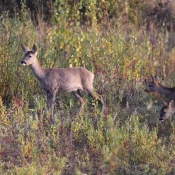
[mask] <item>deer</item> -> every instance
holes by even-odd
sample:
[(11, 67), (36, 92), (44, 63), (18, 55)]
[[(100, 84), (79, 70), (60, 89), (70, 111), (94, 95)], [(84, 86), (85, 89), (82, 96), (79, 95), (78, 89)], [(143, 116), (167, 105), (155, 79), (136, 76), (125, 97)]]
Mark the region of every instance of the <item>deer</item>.
[(166, 87), (160, 84), (157, 79), (152, 76), (151, 77), (152, 81), (148, 83), (148, 85), (145, 90), (145, 92), (157, 92), (161, 95), (163, 95), (167, 98), (170, 99), (170, 102), (166, 102), (162, 100), (161, 101), (163, 105), (163, 107), (161, 109), (159, 120), (162, 121), (163, 121), (168, 118), (168, 117), (174, 113), (175, 113), (175, 87), (169, 88), (170, 87)]
[(101, 103), (102, 107), (103, 110), (104, 106), (104, 103), (102, 98), (100, 94), (94, 92), (93, 88), (94, 74), (83, 67), (61, 68), (46, 68), (42, 67), (37, 58), (37, 48), (35, 44), (34, 43), (32, 49), (30, 49), (22, 44), (21, 45), (22, 49), (25, 53), (23, 59), (22, 57), (21, 64), (24, 66), (29, 66), (33, 73), (35, 77), (39, 80), (41, 88), (42, 89), (46, 92), (47, 100), (47, 106), (50, 112), (51, 112), (51, 116), (50, 118), (54, 123), (54, 104), (57, 91), (59, 90), (67, 92), (73, 92), (73, 93), (78, 100), (79, 100), (81, 105), (78, 114), (82, 113), (84, 107), (86, 103), (85, 100), (80, 92), (81, 90), (85, 92), (89, 95), (97, 100)]
[(150, 82), (148, 82), (148, 86), (146, 87), (145, 92), (149, 93), (152, 92), (156, 92), (160, 94), (161, 95), (163, 95), (167, 98), (171, 100), (174, 100), (175, 98), (175, 87), (169, 88), (170, 87), (166, 87), (160, 84), (157, 79), (152, 76), (151, 77), (152, 81)]
[(171, 115), (175, 113), (175, 101), (173, 100), (172, 100), (168, 103), (164, 101), (162, 101), (163, 106), (161, 110), (159, 119), (160, 121), (164, 121), (166, 119)]

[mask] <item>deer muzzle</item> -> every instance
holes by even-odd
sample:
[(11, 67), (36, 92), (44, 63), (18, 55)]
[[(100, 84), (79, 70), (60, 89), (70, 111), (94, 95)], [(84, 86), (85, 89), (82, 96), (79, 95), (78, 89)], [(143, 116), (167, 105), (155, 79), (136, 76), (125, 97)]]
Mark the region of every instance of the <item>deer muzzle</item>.
[(159, 118), (160, 123), (161, 122), (165, 120), (163, 118)]
[(26, 65), (26, 62), (25, 61), (21, 61), (22, 66), (23, 65)]
[(144, 91), (148, 93), (149, 93), (149, 92), (146, 88)]

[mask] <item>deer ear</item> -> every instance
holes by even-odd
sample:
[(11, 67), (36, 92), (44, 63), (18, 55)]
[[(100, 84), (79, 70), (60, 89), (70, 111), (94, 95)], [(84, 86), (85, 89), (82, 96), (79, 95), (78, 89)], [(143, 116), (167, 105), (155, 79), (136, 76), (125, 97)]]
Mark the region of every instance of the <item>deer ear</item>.
[(37, 48), (35, 44), (33, 44), (32, 51), (35, 53), (37, 53)]
[(21, 43), (22, 50), (25, 52), (29, 51), (29, 48), (25, 46), (22, 44)]
[(157, 79), (157, 76), (155, 74), (154, 83), (158, 84), (159, 83)]
[(154, 80), (154, 78), (151, 74), (151, 78), (153, 82)]
[(173, 108), (174, 107), (175, 107), (174, 99), (173, 101), (172, 99), (169, 103), (169, 107)]
[(163, 105), (164, 106), (168, 106), (168, 103), (165, 101), (161, 99), (161, 101)]
[(141, 83), (143, 84), (147, 84), (148, 80), (147, 82), (147, 79), (143, 79), (145, 80)]

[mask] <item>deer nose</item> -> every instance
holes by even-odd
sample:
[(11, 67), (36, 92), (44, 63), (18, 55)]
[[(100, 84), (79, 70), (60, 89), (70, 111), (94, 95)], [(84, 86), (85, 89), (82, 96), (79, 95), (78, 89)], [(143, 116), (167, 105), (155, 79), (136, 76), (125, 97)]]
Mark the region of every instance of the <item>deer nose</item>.
[(23, 65), (26, 65), (26, 62), (25, 61), (21, 61), (22, 66)]
[(164, 118), (159, 118), (159, 122), (160, 120), (162, 123), (163, 119)]

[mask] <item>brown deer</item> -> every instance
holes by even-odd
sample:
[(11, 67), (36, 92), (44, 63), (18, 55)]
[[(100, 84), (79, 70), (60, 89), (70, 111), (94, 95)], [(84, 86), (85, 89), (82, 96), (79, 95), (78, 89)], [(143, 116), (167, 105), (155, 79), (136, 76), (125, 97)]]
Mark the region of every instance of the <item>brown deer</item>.
[(166, 119), (171, 115), (174, 113), (175, 113), (175, 101), (174, 103), (175, 97), (175, 87), (171, 88), (166, 87), (160, 84), (156, 78), (153, 78), (153, 76), (151, 76), (152, 81), (148, 83), (148, 85), (145, 90), (145, 92), (157, 92), (161, 95), (163, 95), (167, 98), (171, 100), (169, 103), (166, 102), (162, 100), (161, 101), (163, 105), (163, 107), (161, 109), (159, 120), (162, 121)]
[(171, 100), (175, 99), (175, 87), (171, 88), (166, 87), (160, 84), (156, 78), (153, 78), (153, 76), (151, 76), (152, 81), (150, 82), (148, 82), (148, 86), (146, 87), (145, 92), (157, 92), (161, 95), (163, 95), (167, 98)]
[(169, 103), (162, 101), (163, 105), (162, 109), (161, 110), (159, 120), (162, 121), (166, 119), (171, 115), (175, 113), (175, 101), (173, 100), (172, 99)]
[(39, 63), (37, 57), (37, 49), (34, 43), (32, 50), (31, 50), (26, 47), (22, 45), (21, 45), (23, 50), (25, 53), (24, 57), (21, 62), (22, 65), (26, 65), (30, 66), (31, 69), (36, 78), (40, 81), (41, 88), (44, 89), (47, 95), (47, 104), (49, 108), (51, 111), (51, 120), (54, 121), (54, 107), (55, 97), (58, 90), (61, 90), (69, 92), (73, 92), (73, 93), (77, 98), (80, 101), (81, 105), (79, 112), (80, 113), (81, 113), (85, 104), (85, 101), (80, 92), (80, 90), (82, 90), (89, 94), (91, 96), (98, 100), (102, 105), (102, 109), (103, 109), (104, 103), (102, 97), (98, 94), (93, 91), (93, 84), (94, 74), (83, 67), (65, 68), (49, 68), (47, 69), (42, 67)]

